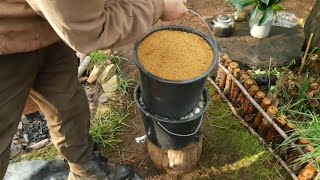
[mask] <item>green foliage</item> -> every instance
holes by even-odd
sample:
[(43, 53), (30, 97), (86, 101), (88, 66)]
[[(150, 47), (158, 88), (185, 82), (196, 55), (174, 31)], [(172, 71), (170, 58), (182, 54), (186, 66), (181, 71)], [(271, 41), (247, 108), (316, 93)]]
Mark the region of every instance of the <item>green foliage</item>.
[(127, 94), (128, 90), (133, 84), (133, 80), (126, 78), (125, 75), (122, 70), (120, 65), (123, 60), (128, 60), (124, 58), (123, 57), (111, 55), (109, 58), (112, 62), (113, 63), (115, 64), (117, 73), (118, 75), (118, 85), (120, 90), (126, 94)]
[(90, 65), (89, 63), (88, 69), (92, 69), (95, 66), (100, 66), (105, 64), (107, 59), (108, 59), (108, 58), (107, 54), (103, 51), (95, 51), (90, 54), (91, 60)]
[[(255, 21), (253, 20), (257, 19), (257, 22), (252, 22), (259, 25), (260, 26), (266, 24), (270, 19), (271, 21), (275, 15), (276, 17), (277, 12), (283, 10), (283, 8), (278, 4), (284, 0), (226, 0), (226, 2), (227, 2), (237, 10), (237, 13), (241, 12), (245, 7), (252, 5), (256, 6), (255, 7), (253, 10), (251, 18), (250, 22), (251, 21)], [(260, 18), (259, 14), (262, 14)]]
[[(309, 98), (308, 95), (310, 83), (311, 83), (309, 74), (307, 72), (304, 77), (300, 83), (296, 85), (298, 89), (297, 94), (291, 94), (288, 87), (284, 89), (282, 93), (283, 101), (280, 107), (280, 113), (286, 115), (290, 121), (296, 125), (296, 130), (281, 144), (279, 148), (290, 149), (290, 143), (294, 143), (298, 140), (302, 138), (306, 139), (314, 147), (314, 151), (308, 153), (304, 155), (300, 156), (291, 163), (294, 165), (303, 165), (307, 163), (313, 163), (318, 172), (320, 172), (320, 166), (319, 168), (320, 158), (320, 118), (318, 113), (316, 109), (312, 105), (312, 100), (320, 100), (320, 97)], [(305, 145), (299, 145), (300, 148), (305, 148)]]
[(90, 133), (93, 137), (94, 141), (100, 144), (105, 148), (109, 147), (114, 148), (115, 148), (116, 144), (122, 141), (119, 137), (122, 131), (122, 126), (127, 126), (124, 122), (125, 118), (130, 114), (127, 112), (122, 112), (111, 109), (110, 109), (108, 113), (109, 114), (104, 115), (96, 114), (94, 118), (92, 119), (91, 124)]

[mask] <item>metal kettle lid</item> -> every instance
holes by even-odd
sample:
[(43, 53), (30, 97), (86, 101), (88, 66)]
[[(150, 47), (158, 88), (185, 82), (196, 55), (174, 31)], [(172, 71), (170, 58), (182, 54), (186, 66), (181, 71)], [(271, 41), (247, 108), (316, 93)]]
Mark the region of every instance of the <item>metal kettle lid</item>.
[(223, 23), (228, 23), (232, 21), (231, 17), (230, 17), (226, 15), (220, 15), (217, 17), (217, 21)]

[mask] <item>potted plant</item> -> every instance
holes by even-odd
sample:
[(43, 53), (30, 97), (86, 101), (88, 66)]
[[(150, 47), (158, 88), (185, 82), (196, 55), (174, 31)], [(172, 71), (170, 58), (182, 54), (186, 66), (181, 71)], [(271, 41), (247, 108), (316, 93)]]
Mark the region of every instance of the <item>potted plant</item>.
[(283, 10), (283, 8), (278, 4), (284, 0), (226, 0), (229, 4), (235, 8), (238, 14), (246, 7), (252, 5), (254, 5), (249, 23), (251, 29), (250, 32), (253, 37), (260, 38), (264, 38), (268, 37), (272, 24), (274, 18), (277, 14), (277, 12)]

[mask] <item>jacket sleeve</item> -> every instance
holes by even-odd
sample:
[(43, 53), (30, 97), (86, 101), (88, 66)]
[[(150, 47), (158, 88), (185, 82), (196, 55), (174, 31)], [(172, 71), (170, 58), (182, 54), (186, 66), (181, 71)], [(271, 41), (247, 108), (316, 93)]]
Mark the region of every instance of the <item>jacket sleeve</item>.
[(88, 53), (94, 50), (103, 49), (121, 46), (131, 42), (150, 31), (152, 27), (159, 19), (162, 13), (164, 4), (164, 0), (110, 0), (105, 2), (104, 0), (27, 0), (32, 7), (48, 21), (59, 36), (71, 47), (75, 50), (82, 53)]

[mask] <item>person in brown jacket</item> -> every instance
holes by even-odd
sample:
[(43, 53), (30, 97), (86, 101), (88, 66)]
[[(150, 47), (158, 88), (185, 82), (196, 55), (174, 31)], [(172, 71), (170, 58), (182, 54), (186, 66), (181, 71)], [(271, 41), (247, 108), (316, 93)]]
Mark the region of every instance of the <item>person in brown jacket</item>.
[(176, 20), (187, 13), (186, 0), (56, 0), (0, 0), (0, 115), (0, 179), (3, 178), (8, 165), (12, 138), (15, 133), (29, 93), (46, 117), (52, 140), (59, 152), (68, 163), (70, 168), (68, 179), (128, 179), (133, 173), (130, 167), (111, 164), (101, 156), (94, 146), (89, 134), (90, 119), (88, 103), (84, 91), (77, 78), (78, 60), (75, 55), (75, 51), (86, 54), (96, 50), (121, 46), (133, 41), (150, 31), (152, 26), (160, 19), (166, 21)]

